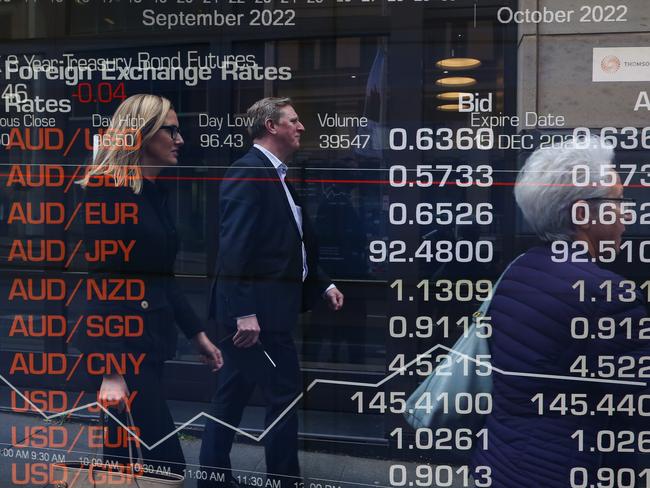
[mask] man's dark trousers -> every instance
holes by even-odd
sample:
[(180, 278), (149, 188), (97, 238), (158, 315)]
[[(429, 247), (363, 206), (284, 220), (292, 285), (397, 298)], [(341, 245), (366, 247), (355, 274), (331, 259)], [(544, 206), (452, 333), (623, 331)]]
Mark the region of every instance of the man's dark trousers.
[[(293, 487), (295, 482), (301, 479), (298, 458), (298, 420), (295, 406), (285, 411), (300, 393), (300, 371), (296, 349), (291, 334), (287, 332), (267, 333), (261, 332), (260, 342), (276, 366), (269, 361), (260, 368), (259, 351), (229, 347), (225, 355), (224, 365), (219, 374), (218, 387), (214, 399), (211, 415), (235, 427), (239, 426), (243, 411), (257, 385), (265, 399), (266, 408), (265, 427), (273, 425), (263, 439), (268, 476), (281, 481), (283, 487)], [(218, 473), (218, 478), (224, 475), (227, 482), (231, 475), (230, 453), (235, 432), (230, 428), (206, 419), (200, 458), (201, 467), (209, 473)], [(223, 486), (207, 479), (198, 483), (198, 488), (211, 488)], [(256, 361), (247, 362), (248, 354), (258, 354)], [(246, 476), (260, 476), (260, 473), (242, 473)]]

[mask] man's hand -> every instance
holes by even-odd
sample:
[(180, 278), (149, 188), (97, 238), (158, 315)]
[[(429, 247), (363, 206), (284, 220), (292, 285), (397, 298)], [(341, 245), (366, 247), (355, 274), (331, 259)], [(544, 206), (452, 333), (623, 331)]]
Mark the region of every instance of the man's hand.
[(237, 319), (237, 331), (233, 338), (233, 342), (236, 347), (248, 348), (256, 344), (258, 341), (260, 330), (259, 324), (256, 316), (246, 317)]
[(325, 300), (326, 300), (330, 309), (336, 311), (340, 310), (343, 306), (344, 302), (344, 296), (335, 286), (326, 292)]
[(129, 397), (129, 390), (123, 377), (118, 374), (113, 374), (109, 375), (104, 375), (103, 378), (98, 397), (99, 403), (105, 407), (117, 405), (119, 412), (122, 412), (128, 403)]
[(223, 365), (223, 360), (221, 352), (218, 347), (213, 344), (211, 340), (207, 337), (206, 333), (202, 331), (195, 335), (192, 340), (202, 358), (202, 362), (210, 367), (212, 372), (218, 371)]

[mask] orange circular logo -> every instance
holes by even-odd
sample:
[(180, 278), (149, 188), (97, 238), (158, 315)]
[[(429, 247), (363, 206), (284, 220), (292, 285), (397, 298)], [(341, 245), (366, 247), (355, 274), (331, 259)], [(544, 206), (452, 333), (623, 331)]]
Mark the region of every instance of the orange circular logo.
[(620, 68), (621, 64), (619, 58), (613, 55), (609, 55), (604, 58), (601, 62), (601, 67), (603, 72), (612, 74), (617, 72)]

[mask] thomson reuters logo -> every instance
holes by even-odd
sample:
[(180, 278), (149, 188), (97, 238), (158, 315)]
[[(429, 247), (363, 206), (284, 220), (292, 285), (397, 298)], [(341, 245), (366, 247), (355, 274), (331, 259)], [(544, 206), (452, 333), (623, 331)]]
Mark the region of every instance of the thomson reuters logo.
[(619, 70), (621, 66), (621, 62), (619, 58), (613, 55), (609, 55), (604, 58), (601, 62), (601, 69), (606, 73), (611, 74), (615, 73)]

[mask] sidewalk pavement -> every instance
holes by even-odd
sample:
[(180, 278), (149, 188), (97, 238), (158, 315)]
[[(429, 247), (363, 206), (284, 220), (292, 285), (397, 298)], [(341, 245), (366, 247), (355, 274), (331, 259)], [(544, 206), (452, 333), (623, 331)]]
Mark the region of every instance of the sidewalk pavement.
[[(26, 435), (34, 432), (33, 427), (47, 425), (41, 417), (25, 414), (0, 413), (0, 488), (21, 487), (42, 487), (46, 483), (41, 479), (50, 462), (58, 460), (75, 461), (85, 457), (98, 457), (97, 449), (89, 448), (88, 424), (68, 422), (64, 426), (66, 434), (59, 428), (50, 429), (53, 437), (46, 445), (62, 445), (57, 449), (41, 448), (46, 441), (41, 434), (34, 435), (30, 441), (20, 442)], [(300, 451), (300, 460), (305, 488), (391, 488), (389, 473), (392, 465), (403, 465), (410, 476), (405, 486), (428, 486), (416, 482), (415, 471), (416, 463), (375, 459), (319, 452)], [(235, 443), (232, 452), (234, 475), (251, 486), (273, 488), (265, 479), (264, 447), (255, 444)], [(198, 437), (182, 434), (181, 439), (188, 469), (192, 473), (199, 471), (198, 460), (201, 441)], [(196, 488), (196, 479), (187, 475), (184, 488)], [(456, 475), (451, 488), (464, 487), (461, 476)], [(26, 475), (26, 469), (33, 470), (31, 475)], [(397, 468), (396, 478), (403, 468)], [(16, 441), (18, 446), (12, 446), (12, 441)], [(12, 440), (12, 432), (15, 428), (15, 436)]]

